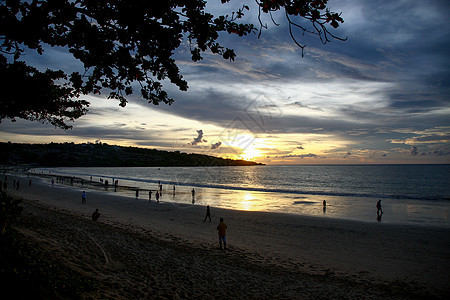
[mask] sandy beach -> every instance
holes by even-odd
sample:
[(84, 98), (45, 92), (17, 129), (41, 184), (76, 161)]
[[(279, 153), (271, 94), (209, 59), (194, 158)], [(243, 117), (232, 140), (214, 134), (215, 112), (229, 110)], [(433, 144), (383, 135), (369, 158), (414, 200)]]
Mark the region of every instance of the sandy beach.
[[(27, 184), (28, 178), (8, 175), (8, 194), (23, 199), (24, 210), (15, 227), (35, 247), (69, 269), (96, 282), (99, 289), (81, 296), (86, 299), (205, 298), (291, 298), (304, 299), (331, 298), (398, 299), (431, 297), (444, 299), (450, 297), (450, 230), (446, 228), (368, 223), (335, 219), (275, 213), (228, 210), (211, 207), (212, 222), (203, 222), (206, 210), (205, 206), (148, 201), (144, 198), (135, 199), (87, 188), (87, 203), (81, 204), (82, 188), (50, 183), (48, 179), (33, 177), (31, 187)], [(227, 235), (228, 251), (219, 250), (216, 226), (222, 216), (228, 226)], [(91, 214), (97, 207), (102, 215), (97, 222), (91, 221)], [(12, 189), (13, 179), (19, 179), (21, 183), (19, 191)]]

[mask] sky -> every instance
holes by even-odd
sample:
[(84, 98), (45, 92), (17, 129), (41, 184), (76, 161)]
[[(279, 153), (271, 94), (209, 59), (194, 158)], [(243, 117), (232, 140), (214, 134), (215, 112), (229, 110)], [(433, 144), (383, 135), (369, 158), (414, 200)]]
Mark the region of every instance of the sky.
[[(285, 18), (281, 13), (273, 15), (278, 27), (266, 15), (262, 21), (268, 25), (258, 40), (257, 35), (242, 37), (224, 35), (219, 39), (224, 46), (234, 49), (237, 55), (234, 63), (206, 52), (202, 61), (194, 62), (189, 59), (187, 42), (183, 43), (174, 57), (189, 88), (187, 92), (179, 91), (175, 85), (165, 82), (164, 87), (175, 101), (172, 105), (151, 105), (138, 96), (130, 96), (128, 105), (122, 109), (115, 100), (107, 100), (105, 95), (82, 97), (91, 102), (88, 114), (75, 121), (71, 130), (65, 131), (50, 125), (18, 119), (15, 123), (5, 120), (0, 123), (0, 141), (23, 143), (73, 142), (78, 143), (95, 142), (181, 152), (206, 154), (226, 158), (252, 160), (267, 164), (339, 164), (450, 163), (450, 50), (449, 1), (383, 0), (329, 0), (329, 7), (334, 11), (341, 12), (345, 22), (332, 34), (349, 39), (345, 42), (334, 40), (324, 46), (316, 36), (296, 32), (299, 41), (306, 45), (303, 59), (300, 50), (290, 37)], [(70, 70), (78, 65), (65, 50), (60, 48), (46, 48), (43, 56), (27, 52), (27, 59), (38, 67)], [(226, 14), (240, 7), (243, 1), (233, 1), (223, 6), (219, 1), (208, 1), (207, 11), (215, 15)], [(259, 25), (254, 1), (245, 1), (250, 8), (243, 21)]]

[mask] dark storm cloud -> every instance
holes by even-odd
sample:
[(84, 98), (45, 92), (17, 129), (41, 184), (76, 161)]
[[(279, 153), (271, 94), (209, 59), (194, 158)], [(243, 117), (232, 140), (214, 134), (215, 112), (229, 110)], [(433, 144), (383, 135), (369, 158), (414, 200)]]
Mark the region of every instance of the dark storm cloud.
[(78, 137), (84, 139), (117, 140), (130, 140), (131, 138), (136, 141), (153, 139), (158, 136), (155, 134), (149, 133), (146, 129), (141, 127), (140, 124), (133, 125), (121, 123), (115, 123), (109, 126), (100, 126), (93, 124), (82, 126), (75, 125), (73, 129), (65, 131), (60, 129), (56, 129), (52, 126), (48, 124), (41, 124), (37, 122), (32, 122), (24, 120), (19, 120), (13, 123), (7, 121), (1, 123), (1, 130), (6, 133), (30, 135), (49, 137), (56, 136), (66, 136), (69, 141), (74, 137)]
[(76, 127), (72, 130), (66, 133), (70, 136), (77, 136), (87, 138), (97, 138), (101, 140), (125, 140), (144, 141), (158, 138), (157, 132), (150, 132), (144, 128), (136, 126), (101, 126), (89, 125), (91, 126)]
[[(336, 116), (334, 120), (325, 120), (311, 117), (299, 119), (286, 117), (272, 118), (265, 126), (265, 130), (279, 133), (300, 131), (305, 133), (305, 128), (323, 127), (327, 131), (360, 127), (372, 128), (377, 122), (381, 123), (388, 120), (392, 126), (402, 126), (401, 121), (407, 121), (409, 126), (415, 122), (406, 114), (413, 114), (428, 126), (437, 122), (448, 124), (444, 117), (418, 115), (449, 107), (449, 84), (450, 72), (448, 54), (442, 49), (449, 49), (448, 28), (445, 24), (449, 6), (446, 1), (416, 2), (367, 1), (352, 2), (343, 1), (344, 5), (336, 8), (342, 11), (345, 20), (346, 8), (356, 6), (361, 8), (357, 15), (348, 18), (360, 19), (362, 23), (346, 25), (342, 25), (342, 35), (350, 37), (347, 42), (334, 41), (326, 46), (320, 46), (317, 40), (307, 39), (308, 45), (303, 59), (299, 58), (283, 24), (279, 27), (273, 26), (262, 33), (262, 39), (242, 50), (242, 44), (230, 45), (242, 54), (247, 70), (265, 74), (265, 80), (275, 78), (281, 82), (288, 82), (298, 80), (305, 83), (347, 79), (365, 82), (390, 83), (390, 88), (376, 91), (375, 96), (386, 103), (386, 110), (369, 110), (363, 107), (347, 106), (343, 105), (337, 108), (342, 115)], [(242, 114), (242, 108), (252, 100), (252, 95), (241, 95), (233, 91), (226, 92), (210, 89), (195, 95), (179, 95), (171, 112), (181, 116), (191, 116), (195, 119), (223, 126)], [(219, 73), (221, 83), (237, 83), (250, 76), (244, 72), (239, 74), (216, 67), (201, 67), (208, 79), (214, 80)], [(263, 54), (268, 56), (263, 66), (257, 65)], [(253, 119), (260, 117), (251, 112), (245, 112)], [(292, 56), (292, 60), (282, 57), (281, 53)], [(296, 101), (292, 104), (305, 106), (302, 102)], [(332, 96), (322, 92), (323, 99)], [(255, 54), (246, 56), (251, 48)], [(391, 112), (398, 114), (395, 119), (392, 118)], [(322, 73), (325, 77), (316, 77)], [(230, 63), (234, 68), (236, 63)]]
[[(404, 108), (406, 113), (410, 112), (415, 113), (449, 106), (448, 92), (449, 94), (450, 63), (448, 53), (450, 46), (449, 34), (450, 30), (446, 24), (450, 7), (448, 1), (430, 1), (426, 3), (417, 1), (407, 1), (403, 2), (391, 1), (365, 1), (362, 10), (362, 17), (367, 20), (354, 37), (359, 46), (366, 48), (374, 47), (380, 54), (372, 53), (364, 57), (365, 52), (353, 52), (352, 57), (360, 57), (365, 60), (375, 62), (382, 68), (378, 71), (375, 69), (372, 75), (376, 77), (380, 75), (380, 80), (387, 79), (392, 80), (396, 83), (394, 88), (385, 92), (392, 108)], [(375, 38), (367, 39), (370, 35)], [(359, 28), (352, 28), (353, 32)], [(348, 51), (345, 46), (343, 51)]]
[[(316, 128), (324, 128), (331, 131), (345, 131), (354, 129), (361, 125), (359, 122), (353, 121), (349, 118), (322, 118), (302, 116), (303, 117), (284, 115), (281, 110), (284, 106), (279, 103), (268, 102), (264, 100), (270, 96), (246, 94), (231, 90), (215, 90), (210, 88), (203, 90), (183, 92), (173, 91), (176, 100), (174, 104), (170, 106), (159, 106), (158, 109), (174, 115), (215, 125), (226, 128), (234, 124), (236, 120), (245, 128), (254, 133), (314, 133)], [(305, 108), (320, 111), (320, 108), (314, 108), (303, 106)], [(149, 104), (142, 102), (140, 104), (144, 106)], [(299, 102), (291, 105), (299, 106)], [(367, 112), (361, 112), (362, 116)], [(286, 107), (292, 104), (288, 103)]]
[(211, 147), (212, 150), (218, 149), (222, 144), (222, 142), (220, 141), (217, 142), (212, 144)]
[(198, 133), (197, 137), (194, 138), (192, 142), (190, 142), (190, 145), (196, 145), (200, 143), (206, 142), (208, 141), (203, 138), (203, 130), (197, 130), (197, 135)]
[(438, 149), (428, 152), (428, 155), (443, 156), (445, 156), (450, 155), (450, 147), (443, 147), (439, 149)]
[(428, 135), (430, 136), (426, 136), (418, 137), (414, 138), (414, 141), (419, 142), (432, 142), (436, 143), (441, 142), (446, 142), (450, 141), (450, 135)]
[[(246, 97), (242, 95), (241, 99), (237, 98), (236, 95), (227, 92), (223, 92), (211, 89), (207, 89), (196, 92), (191, 90), (187, 92), (173, 91), (172, 95), (175, 99), (175, 103), (170, 106), (160, 106), (158, 109), (165, 112), (183, 117), (200, 121), (205, 121), (218, 124), (231, 121), (236, 117), (243, 108), (242, 103), (246, 104), (245, 101), (239, 101)], [(142, 105), (146, 106), (149, 105), (145, 103)]]
[(57, 134), (64, 135), (68, 132), (60, 129), (55, 129), (54, 126), (37, 122), (33, 122), (20, 119), (17, 119), (17, 121), (13, 122), (9, 120), (3, 120), (0, 124), (0, 128), (1, 132), (14, 134), (35, 135), (49, 136)]

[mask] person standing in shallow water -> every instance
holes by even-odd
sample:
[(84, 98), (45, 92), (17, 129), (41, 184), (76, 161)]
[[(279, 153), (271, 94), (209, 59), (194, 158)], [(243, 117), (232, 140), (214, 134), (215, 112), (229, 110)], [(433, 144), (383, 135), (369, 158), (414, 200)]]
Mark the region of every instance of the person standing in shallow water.
[(226, 232), (227, 226), (224, 222), (224, 219), (222, 218), (220, 218), (220, 222), (218, 226), (217, 227), (219, 238), (219, 245), (221, 250), (222, 248), (222, 241), (224, 246), (223, 248), (224, 250), (228, 249), (226, 247)]
[(157, 203), (159, 203), (159, 201), (160, 195), (158, 191), (156, 191), (156, 197), (155, 195)]

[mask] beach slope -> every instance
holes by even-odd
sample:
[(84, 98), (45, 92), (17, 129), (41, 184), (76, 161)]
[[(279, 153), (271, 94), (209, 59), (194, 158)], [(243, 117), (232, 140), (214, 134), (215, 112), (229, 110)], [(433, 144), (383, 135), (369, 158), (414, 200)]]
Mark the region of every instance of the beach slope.
[[(78, 296), (82, 298), (195, 298), (199, 297), (216, 298), (389, 298), (393, 299), (425, 297), (445, 298), (449, 297), (450, 242), (448, 229), (416, 226), (399, 226), (297, 216), (284, 214), (239, 211), (211, 208), (213, 222), (203, 222), (206, 207), (151, 202), (119, 196), (100, 191), (88, 190), (87, 204), (81, 205), (81, 187), (53, 186), (47, 181), (33, 178), (33, 185), (22, 184), (19, 190), (10, 190), (9, 194), (23, 199), (24, 210), (15, 227), (26, 242), (54, 262), (63, 265), (64, 269), (95, 282), (96, 289)], [(228, 251), (218, 250), (217, 223), (222, 216), (228, 226), (227, 237)], [(97, 222), (92, 221), (90, 216), (97, 207), (102, 214)]]

